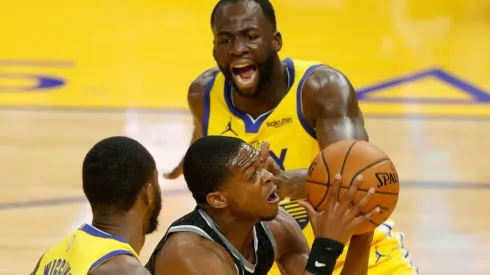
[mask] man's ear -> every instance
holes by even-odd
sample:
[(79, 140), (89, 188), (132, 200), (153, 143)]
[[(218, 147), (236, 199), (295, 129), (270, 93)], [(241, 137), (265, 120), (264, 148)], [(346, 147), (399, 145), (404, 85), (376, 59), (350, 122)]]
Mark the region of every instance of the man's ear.
[(223, 192), (221, 192), (217, 191), (219, 192), (215, 192), (209, 193), (206, 197), (206, 199), (209, 205), (214, 208), (226, 208), (224, 207), (228, 206), (228, 202)]
[(278, 52), (282, 49), (282, 36), (280, 32), (277, 31), (273, 34), (274, 36), (272, 41), (273, 45), (275, 51)]

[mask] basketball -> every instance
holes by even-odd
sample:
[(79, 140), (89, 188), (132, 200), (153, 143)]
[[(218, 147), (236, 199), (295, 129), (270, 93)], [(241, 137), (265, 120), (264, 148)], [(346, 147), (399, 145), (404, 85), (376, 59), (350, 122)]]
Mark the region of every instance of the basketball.
[(395, 166), (386, 153), (371, 143), (365, 141), (351, 140), (343, 140), (332, 144), (323, 149), (316, 157), (310, 165), (307, 176), (306, 189), (306, 194), (307, 200), (317, 211), (321, 211), (326, 207), (330, 188), (334, 181), (335, 175), (340, 173), (342, 177), (342, 182), (340, 187), (338, 200), (341, 201), (343, 197), (347, 192), (351, 184), (358, 175), (362, 175), (363, 179), (360, 183), (358, 190), (352, 202), (356, 205), (364, 196), (370, 187), (374, 187), (376, 191), (373, 195), (370, 200), (361, 210), (360, 215), (365, 214), (375, 209), (376, 205), (380, 207), (380, 212), (372, 216), (369, 220), (361, 224), (356, 231), (355, 235), (366, 233), (372, 231), (378, 226), (388, 219), (395, 209), (398, 200), (399, 188), (399, 183), (398, 174)]

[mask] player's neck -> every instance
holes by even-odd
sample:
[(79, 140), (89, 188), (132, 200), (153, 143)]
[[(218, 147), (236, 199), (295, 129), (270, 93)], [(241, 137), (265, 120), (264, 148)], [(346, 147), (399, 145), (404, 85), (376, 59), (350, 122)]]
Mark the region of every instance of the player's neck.
[(144, 228), (143, 224), (136, 222), (142, 219), (135, 212), (131, 210), (126, 213), (122, 214), (107, 213), (94, 211), (93, 216), (92, 225), (97, 228), (105, 232), (115, 236), (121, 237), (128, 241), (129, 245), (139, 254), (144, 244), (145, 240)]
[(241, 218), (239, 219), (233, 215), (229, 215), (221, 213), (217, 214), (213, 213), (213, 211), (205, 211), (211, 218), (215, 224), (216, 227), (239, 252), (246, 258), (248, 258), (254, 254), (253, 243), (253, 229), (255, 225), (258, 221), (254, 220), (246, 220)]
[(278, 58), (275, 60), (271, 78), (267, 84), (260, 88), (259, 92), (260, 96), (252, 98), (243, 97), (236, 93), (233, 96), (233, 102), (235, 107), (243, 112), (255, 117), (256, 117), (275, 108), (287, 93), (288, 89), (289, 78), (286, 65)]

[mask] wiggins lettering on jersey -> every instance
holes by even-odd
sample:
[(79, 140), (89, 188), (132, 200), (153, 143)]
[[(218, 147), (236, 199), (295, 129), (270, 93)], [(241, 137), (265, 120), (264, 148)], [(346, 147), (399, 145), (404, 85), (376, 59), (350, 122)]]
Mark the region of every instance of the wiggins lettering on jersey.
[(267, 127), (271, 127), (278, 128), (282, 126), (284, 126), (293, 122), (293, 119), (290, 117), (286, 117), (279, 120), (267, 121), (266, 124)]
[(107, 233), (89, 224), (83, 224), (80, 228), (68, 235), (59, 242), (50, 248), (46, 252), (41, 258), (38, 268), (34, 275), (54, 275), (89, 274), (100, 265), (114, 257), (120, 255), (128, 255), (136, 258), (139, 262), (139, 257), (128, 242), (124, 238)]
[(44, 266), (44, 275), (71, 275), (71, 267), (69, 263), (69, 262), (64, 259), (56, 259), (51, 261)]

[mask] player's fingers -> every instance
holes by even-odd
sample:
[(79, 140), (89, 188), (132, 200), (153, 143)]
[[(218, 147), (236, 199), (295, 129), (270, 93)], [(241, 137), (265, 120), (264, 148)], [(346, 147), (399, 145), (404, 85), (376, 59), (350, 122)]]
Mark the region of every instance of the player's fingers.
[(354, 227), (356, 227), (362, 223), (366, 221), (370, 220), (370, 218), (374, 215), (378, 214), (380, 211), (380, 207), (376, 207), (376, 208), (369, 212), (365, 214), (354, 219), (351, 223)]
[(182, 158), (177, 166), (170, 172), (164, 173), (163, 176), (165, 179), (172, 180), (178, 178), (181, 174), (182, 176), (183, 170), (183, 158)]
[(263, 161), (265, 161), (269, 156), (270, 143), (267, 141), (263, 141), (261, 144), (260, 151), (260, 155)]
[(164, 173), (163, 176), (164, 178), (169, 180), (173, 180), (177, 178), (182, 174), (178, 172), (180, 171), (175, 171), (175, 170), (173, 171), (168, 173)]
[(268, 156), (265, 160), (264, 167), (266, 170), (272, 173), (276, 172), (275, 171), (274, 166), (274, 159), (273, 161), (272, 157)]
[(354, 198), (357, 192), (358, 187), (363, 178), (362, 177), (361, 175), (358, 175), (353, 181), (344, 197), (342, 199), (340, 203), (340, 211), (346, 211), (349, 206)]
[(354, 206), (350, 209), (349, 216), (350, 220), (354, 219), (361, 211), (361, 210), (371, 199), (375, 193), (375, 188), (372, 187), (368, 189), (368, 190), (361, 200), (356, 204), (351, 204)]
[(317, 213), (318, 213), (310, 203), (304, 200), (297, 203), (306, 210), (308, 214), (308, 215), (310, 218)]
[(342, 179), (340, 174), (336, 174), (336, 175), (332, 184), (328, 191), (328, 200), (327, 207), (328, 211), (332, 211), (334, 210), (336, 205), (339, 192), (340, 186)]

